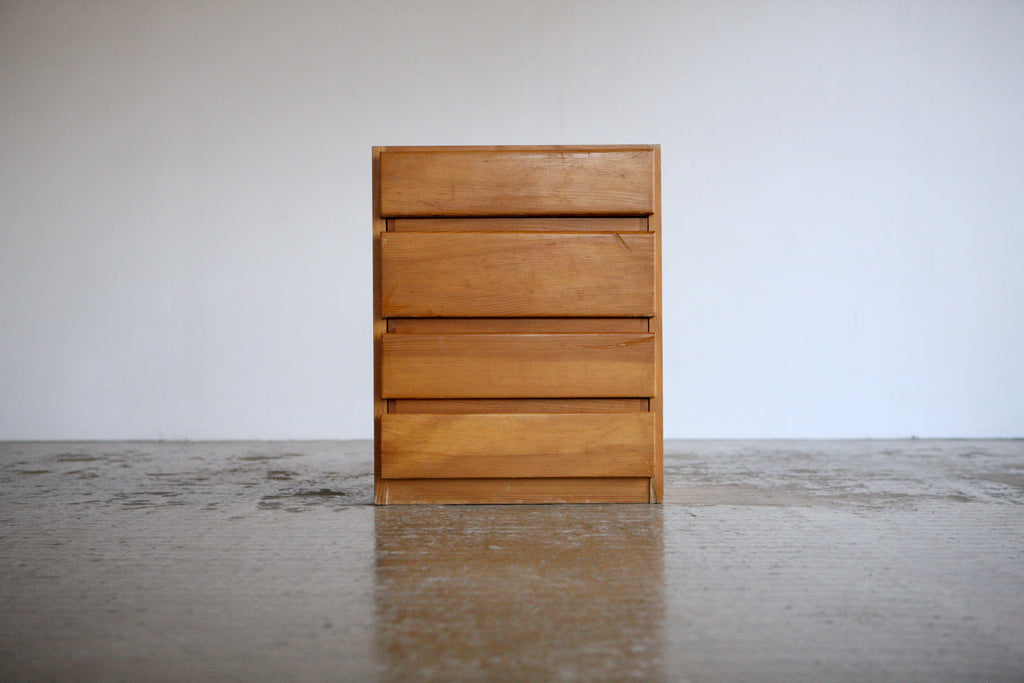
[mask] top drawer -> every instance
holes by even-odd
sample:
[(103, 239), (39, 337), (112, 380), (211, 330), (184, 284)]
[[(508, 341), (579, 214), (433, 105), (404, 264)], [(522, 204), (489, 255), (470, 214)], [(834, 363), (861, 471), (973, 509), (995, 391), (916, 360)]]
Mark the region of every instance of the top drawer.
[(503, 216), (639, 216), (654, 213), (655, 160), (654, 147), (631, 147), (627, 148), (588, 150), (584, 148), (538, 150), (508, 148), (459, 150), (393, 149), (382, 151), (380, 158), (380, 216), (385, 217)]

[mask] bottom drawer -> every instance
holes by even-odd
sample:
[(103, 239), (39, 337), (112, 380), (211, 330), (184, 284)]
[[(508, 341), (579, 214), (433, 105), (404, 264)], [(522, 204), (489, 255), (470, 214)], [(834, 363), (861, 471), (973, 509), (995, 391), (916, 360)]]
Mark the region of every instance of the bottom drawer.
[(652, 503), (656, 501), (651, 478), (647, 477), (619, 478), (504, 478), (482, 479), (385, 479), (378, 482), (375, 498), (376, 504), (537, 504), (560, 503)]
[(655, 448), (655, 422), (653, 413), (612, 413), (608, 414), (386, 414), (381, 417), (380, 474), (382, 479), (437, 479), (647, 477), (653, 476)]

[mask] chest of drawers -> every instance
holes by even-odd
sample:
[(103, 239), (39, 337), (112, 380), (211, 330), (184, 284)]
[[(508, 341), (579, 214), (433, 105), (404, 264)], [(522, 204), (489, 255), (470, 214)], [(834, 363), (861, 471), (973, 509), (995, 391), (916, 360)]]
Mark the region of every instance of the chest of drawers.
[(378, 504), (411, 503), (661, 502), (662, 498), (662, 400), (660, 230), (660, 150), (658, 146), (374, 147), (373, 156), (375, 500)]

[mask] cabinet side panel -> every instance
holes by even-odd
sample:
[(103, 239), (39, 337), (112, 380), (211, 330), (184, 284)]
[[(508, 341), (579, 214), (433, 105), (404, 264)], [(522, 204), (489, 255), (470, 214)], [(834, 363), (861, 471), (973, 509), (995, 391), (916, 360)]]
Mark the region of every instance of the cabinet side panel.
[(373, 326), (373, 364), (374, 446), (374, 484), (375, 502), (381, 503), (386, 496), (385, 488), (381, 478), (381, 460), (380, 453), (382, 416), (387, 412), (387, 402), (383, 397), (381, 390), (382, 364), (382, 338), (386, 331), (386, 322), (382, 315), (381, 300), (380, 235), (386, 231), (386, 222), (380, 212), (380, 160), (381, 148), (375, 146), (372, 150), (372, 268)]
[(663, 392), (663, 344), (662, 305), (663, 301), (662, 278), (662, 249), (661, 174), (661, 163), (660, 146), (654, 146), (654, 211), (648, 218), (648, 225), (655, 238), (655, 312), (650, 322), (655, 341), (655, 392), (651, 399), (651, 408), (655, 418), (655, 438), (654, 473), (651, 483), (651, 503), (662, 502), (664, 498), (664, 477), (663, 454), (664, 447)]

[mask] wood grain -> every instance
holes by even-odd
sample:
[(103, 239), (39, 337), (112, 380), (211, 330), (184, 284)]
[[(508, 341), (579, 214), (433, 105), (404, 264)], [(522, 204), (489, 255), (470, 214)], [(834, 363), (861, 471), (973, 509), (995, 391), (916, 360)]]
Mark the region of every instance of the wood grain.
[(655, 238), (650, 232), (605, 234), (527, 233), (385, 233), (381, 235), (382, 307), (384, 317), (561, 316), (650, 316), (655, 310)]
[(649, 331), (648, 318), (394, 318), (387, 321), (387, 331), (395, 333), (502, 333), (506, 334), (519, 333), (645, 333)]
[(385, 149), (381, 154), (380, 214), (385, 217), (500, 216), (649, 215), (654, 208), (654, 155), (652, 149), (629, 149), (584, 151), (567, 149), (467, 150), (453, 148), (441, 151)]
[(610, 399), (388, 399), (388, 413), (394, 414), (421, 413), (448, 414), (498, 413), (620, 413), (647, 412), (649, 408), (649, 399), (641, 398), (614, 398)]
[(498, 414), (452, 415), (422, 414), (387, 415), (382, 419), (382, 478), (445, 478), (650, 476), (653, 458), (654, 416), (648, 413), (617, 413), (613, 414)]
[(375, 503), (380, 504), (534, 504), (584, 503), (647, 503), (649, 499), (650, 478), (559, 478), (503, 479), (381, 479), (381, 486), (375, 491)]
[(582, 398), (651, 397), (655, 388), (654, 365), (654, 336), (649, 334), (385, 334), (382, 341), (382, 359), (381, 396), (385, 398)]
[(647, 217), (509, 217), (487, 218), (473, 217), (471, 218), (398, 218), (388, 220), (388, 230), (400, 232), (630, 232), (647, 230)]

